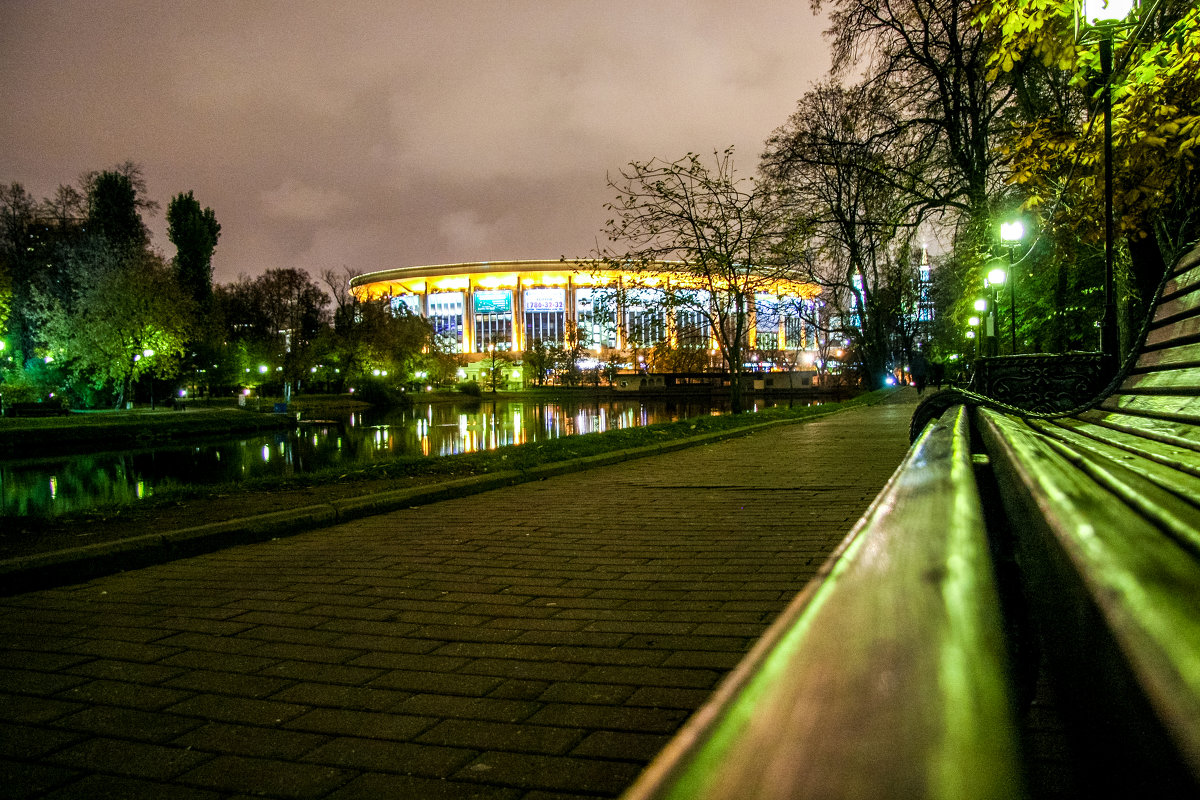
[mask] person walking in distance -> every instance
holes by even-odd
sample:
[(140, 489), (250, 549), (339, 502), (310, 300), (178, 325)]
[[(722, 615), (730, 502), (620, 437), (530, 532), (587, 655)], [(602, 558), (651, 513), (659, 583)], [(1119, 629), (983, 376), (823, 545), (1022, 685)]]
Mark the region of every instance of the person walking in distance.
[(912, 358), (909, 371), (914, 382), (919, 396), (923, 394), (926, 384), (929, 372), (929, 364), (923, 352), (918, 348)]

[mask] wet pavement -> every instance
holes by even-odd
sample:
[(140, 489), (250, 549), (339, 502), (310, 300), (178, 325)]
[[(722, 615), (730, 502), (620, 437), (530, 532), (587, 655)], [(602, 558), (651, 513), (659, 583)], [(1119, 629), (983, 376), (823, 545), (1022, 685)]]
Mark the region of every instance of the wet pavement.
[(915, 394), (906, 389), (889, 402), (706, 445), (346, 522), (274, 541), (243, 545), (73, 585), (0, 598), (0, 798), (505, 798), (529, 800), (618, 796), (828, 557), (904, 456)]

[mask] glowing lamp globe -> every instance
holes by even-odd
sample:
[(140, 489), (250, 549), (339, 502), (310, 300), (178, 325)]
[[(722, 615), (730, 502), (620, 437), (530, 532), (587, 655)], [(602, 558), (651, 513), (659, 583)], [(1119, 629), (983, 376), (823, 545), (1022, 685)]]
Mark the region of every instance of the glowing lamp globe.
[(1084, 19), (1087, 24), (1101, 24), (1122, 21), (1128, 17), (1136, 4), (1135, 0), (1083, 0)]
[(987, 277), (989, 284), (994, 285), (1003, 285), (1007, 277), (1006, 271), (1000, 268), (995, 268), (988, 272)]
[(1014, 243), (1019, 241), (1023, 238), (1024, 232), (1023, 224), (1019, 221), (1002, 223), (1000, 227), (1001, 242)]

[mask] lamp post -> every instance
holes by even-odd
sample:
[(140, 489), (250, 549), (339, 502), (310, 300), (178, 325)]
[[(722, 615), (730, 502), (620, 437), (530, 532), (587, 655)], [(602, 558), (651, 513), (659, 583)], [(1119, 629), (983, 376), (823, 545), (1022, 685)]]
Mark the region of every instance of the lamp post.
[(980, 318), (976, 316), (973, 316), (968, 319), (968, 324), (970, 328), (966, 334), (967, 338), (973, 340), (974, 344), (974, 355), (977, 359), (979, 355), (979, 349), (980, 345), (976, 330), (980, 324)]
[(1115, 31), (1130, 14), (1135, 6), (1135, 0), (1083, 0), (1084, 24), (1094, 26), (1099, 35), (1104, 123), (1105, 264), (1104, 283), (1104, 309), (1101, 324), (1101, 349), (1102, 367), (1106, 375), (1115, 374), (1117, 367), (1117, 344), (1118, 334), (1114, 287), (1114, 245), (1111, 89), (1113, 40)]
[[(147, 368), (150, 378), (150, 387), (151, 411), (155, 410), (155, 392), (153, 371), (152, 367)], [(134, 354), (134, 362), (141, 361), (143, 358), (148, 359), (155, 354), (155, 350), (148, 348), (144, 348), (141, 354)]]
[(1011, 342), (1012, 354), (1017, 354), (1017, 343), (1016, 334), (1017, 330), (1015, 296), (1016, 264), (1015, 253), (1016, 247), (1024, 235), (1023, 225), (1019, 220), (1001, 224), (1000, 234), (1002, 243), (1008, 246), (1010, 267), (1007, 276), (1010, 293), (1011, 319)]
[(998, 354), (1000, 334), (999, 323), (999, 310), (996, 287), (1003, 286), (1008, 277), (1007, 272), (1002, 268), (997, 267), (990, 270), (987, 276), (987, 286), (990, 291), (990, 308), (992, 316), (996, 319), (995, 342), (995, 351), (994, 355)]
[(995, 356), (997, 351), (995, 339), (996, 334), (994, 310), (994, 302), (989, 302), (988, 298), (980, 298), (974, 301), (974, 309), (980, 313), (982, 322), (980, 333), (981, 342), (980, 351), (980, 356)]

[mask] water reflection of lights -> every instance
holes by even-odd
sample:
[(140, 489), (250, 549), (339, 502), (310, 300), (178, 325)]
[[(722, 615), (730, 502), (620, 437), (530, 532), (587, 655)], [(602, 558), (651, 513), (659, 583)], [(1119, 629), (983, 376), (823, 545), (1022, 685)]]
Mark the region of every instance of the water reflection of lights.
[[(241, 436), (220, 444), (199, 446), (192, 444), (145, 453), (73, 459), (65, 469), (61, 464), (15, 468), (0, 461), (0, 506), (6, 509), (16, 507), (29, 514), (56, 513), (83, 509), (100, 502), (128, 502), (151, 495), (163, 479), (185, 482), (234, 481), (340, 465), (367, 463), (400, 453), (431, 457), (469, 453), (511, 444), (544, 441), (557, 436), (599, 432), (708, 413), (720, 414), (707, 403), (670, 405), (621, 399), (575, 403), (512, 403), (483, 401), (472, 406), (445, 403), (423, 404), (413, 413), (381, 415), (376, 412), (355, 412), (352, 417), (353, 427), (335, 424), (303, 427), (297, 435)], [(770, 403), (754, 402), (757, 411)]]

